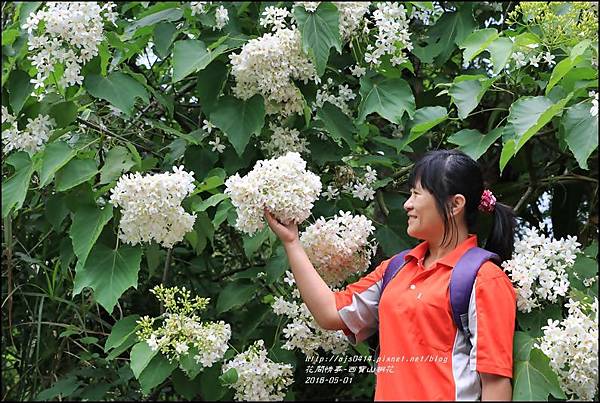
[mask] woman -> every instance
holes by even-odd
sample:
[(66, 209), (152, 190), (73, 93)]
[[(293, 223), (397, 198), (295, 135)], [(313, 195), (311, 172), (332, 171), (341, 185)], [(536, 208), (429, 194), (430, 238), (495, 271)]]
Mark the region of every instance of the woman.
[(497, 203), (489, 190), (484, 190), (481, 170), (476, 161), (457, 150), (439, 150), (428, 153), (416, 163), (409, 178), (410, 196), (404, 205), (408, 218), (407, 235), (423, 241), (406, 255), (404, 266), (382, 291), (383, 276), (391, 259), (384, 261), (373, 271), (342, 291), (332, 292), (313, 267), (299, 241), (297, 224), (281, 224), (265, 209), (265, 214), (270, 227), (283, 242), (300, 294), (318, 324), (325, 329), (342, 329), (352, 343), (360, 342), (379, 330), (380, 349), (375, 396), (376, 400), (511, 400), (512, 357), (516, 302), (515, 292), (509, 279), (499, 266), (490, 261), (483, 263), (477, 273), (468, 304), (468, 334), (459, 331), (452, 318), (449, 291), (450, 276), (455, 265), (466, 251), (478, 245), (474, 233), (479, 210), (494, 214), (494, 222), (485, 247), (503, 260), (510, 259), (513, 249), (514, 213), (510, 207)]

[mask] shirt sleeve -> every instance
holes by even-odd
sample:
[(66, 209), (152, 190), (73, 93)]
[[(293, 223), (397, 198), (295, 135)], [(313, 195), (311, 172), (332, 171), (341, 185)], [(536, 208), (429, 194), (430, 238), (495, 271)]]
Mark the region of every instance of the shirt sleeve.
[(471, 301), (469, 311), (469, 327), (472, 335), (471, 340), (473, 347), (470, 357), (470, 369), (483, 373), (489, 373), (511, 378), (513, 373), (513, 340), (515, 327), (516, 307), (516, 293), (507, 275), (499, 268), (491, 263), (486, 263), (487, 267), (483, 267), (479, 270), (484, 272), (483, 276), (478, 276), (474, 286), (475, 294)]
[(378, 308), (384, 272), (391, 259), (388, 259), (380, 264), (377, 268), (356, 282), (349, 285), (343, 290), (334, 292), (336, 305), (339, 314), (346, 327), (343, 331), (352, 345), (364, 340), (377, 331), (378, 327)]

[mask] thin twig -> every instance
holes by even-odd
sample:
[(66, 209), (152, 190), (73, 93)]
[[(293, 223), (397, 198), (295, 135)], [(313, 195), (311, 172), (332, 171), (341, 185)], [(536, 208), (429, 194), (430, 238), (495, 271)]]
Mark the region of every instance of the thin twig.
[(520, 199), (513, 209), (517, 214), (521, 208), (529, 197), (533, 191), (533, 186), (528, 186), (527, 190)]
[[(57, 326), (66, 328), (71, 327), (74, 325), (60, 323), (45, 321), (41, 321), (40, 323), (46, 325)], [(78, 329), (83, 332), (102, 335), (104, 336), (108, 336), (110, 334), (106, 333), (97, 331), (93, 331), (86, 329)], [(15, 327), (25, 325), (37, 325), (38, 323), (39, 322), (23, 322), (15, 325)]]
[(386, 217), (389, 215), (389, 210), (386, 205), (383, 196), (383, 194), (379, 189), (376, 193), (376, 200), (379, 206), (383, 213)]
[(78, 117), (77, 121), (101, 133), (107, 134), (120, 140), (127, 143), (128, 142), (133, 144), (155, 155), (160, 157), (160, 154), (156, 153), (151, 149), (147, 147), (125, 138), (105, 128), (99, 126), (92, 122), (83, 119)]

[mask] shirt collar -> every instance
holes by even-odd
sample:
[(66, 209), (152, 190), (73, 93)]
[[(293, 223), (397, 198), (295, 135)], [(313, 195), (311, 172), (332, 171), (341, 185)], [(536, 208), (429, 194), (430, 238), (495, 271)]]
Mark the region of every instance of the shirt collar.
[[(474, 234), (469, 234), (469, 237), (462, 242), (452, 251), (437, 261), (438, 264), (442, 264), (450, 268), (454, 267), (458, 261), (466, 251), (478, 245), (477, 240), (477, 236)], [(425, 256), (429, 248), (428, 242), (424, 241), (415, 247), (405, 256), (405, 260), (411, 257), (416, 259), (422, 263)]]

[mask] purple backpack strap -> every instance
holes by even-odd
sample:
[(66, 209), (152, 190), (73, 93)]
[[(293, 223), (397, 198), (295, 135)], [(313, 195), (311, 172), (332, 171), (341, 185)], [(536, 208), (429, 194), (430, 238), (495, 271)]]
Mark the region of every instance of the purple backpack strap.
[(405, 264), (405, 257), (407, 253), (411, 251), (411, 249), (407, 249), (399, 253), (394, 256), (388, 265), (384, 273), (383, 280), (381, 288), (381, 295), (387, 285), (397, 273)]
[(485, 261), (492, 260), (500, 265), (500, 259), (498, 255), (494, 253), (478, 247), (475, 247), (470, 249), (461, 257), (452, 271), (449, 288), (451, 305), (453, 318), (457, 328), (465, 333), (468, 339), (470, 335), (468, 324), (468, 311), (470, 299), (475, 279), (480, 268)]

